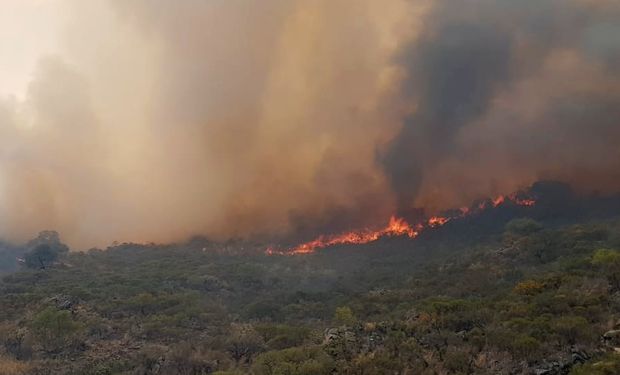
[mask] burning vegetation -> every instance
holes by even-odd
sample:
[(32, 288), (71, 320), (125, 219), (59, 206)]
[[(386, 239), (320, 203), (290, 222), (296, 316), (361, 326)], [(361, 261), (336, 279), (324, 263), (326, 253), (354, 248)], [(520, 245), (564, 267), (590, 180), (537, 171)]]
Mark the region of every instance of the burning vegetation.
[(471, 206), (449, 211), (442, 215), (428, 217), (424, 220), (411, 224), (404, 218), (392, 215), (384, 228), (374, 230), (369, 228), (328, 235), (320, 235), (316, 239), (285, 249), (270, 246), (265, 252), (269, 255), (296, 255), (313, 253), (318, 250), (336, 245), (363, 244), (379, 240), (384, 237), (390, 237), (405, 236), (411, 238), (416, 238), (424, 231), (440, 227), (451, 221), (474, 215), (485, 210), (496, 208), (502, 205), (509, 204), (526, 207), (533, 207), (536, 203), (535, 198), (524, 193), (515, 193), (508, 195), (500, 195), (492, 199), (487, 199)]

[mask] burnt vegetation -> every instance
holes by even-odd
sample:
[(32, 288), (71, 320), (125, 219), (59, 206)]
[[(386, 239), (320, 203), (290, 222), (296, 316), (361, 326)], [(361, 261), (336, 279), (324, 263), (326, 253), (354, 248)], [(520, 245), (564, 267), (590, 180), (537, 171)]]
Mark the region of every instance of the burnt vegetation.
[(265, 244), (237, 240), (223, 244), (196, 237), (184, 244), (160, 245), (119, 244), (100, 251), (69, 252), (55, 232), (45, 232), (24, 246), (2, 245), (2, 276), (0, 296), (0, 374), (254, 374), (259, 375), (306, 374), (619, 374), (620, 358), (615, 352), (620, 345), (620, 197), (576, 197), (564, 184), (538, 183), (527, 192), (537, 197), (536, 206), (500, 205), (423, 233), (419, 238), (393, 237), (366, 244), (334, 247), (303, 256), (264, 255)]

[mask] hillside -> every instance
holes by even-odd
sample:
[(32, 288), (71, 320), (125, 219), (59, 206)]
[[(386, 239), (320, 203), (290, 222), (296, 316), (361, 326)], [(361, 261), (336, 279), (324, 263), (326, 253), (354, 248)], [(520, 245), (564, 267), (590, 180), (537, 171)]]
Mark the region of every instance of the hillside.
[(577, 199), (571, 195), (552, 202), (559, 196), (556, 189), (552, 195), (539, 194), (539, 207), (526, 210), (504, 207), (446, 225), (415, 240), (396, 236), (364, 245), (333, 247), (313, 254), (298, 256), (267, 256), (263, 245), (240, 241), (221, 244), (198, 238), (184, 244), (164, 245), (122, 244), (103, 250), (66, 253), (44, 269), (27, 269), (4, 276), (0, 285), (0, 366), (2, 374), (257, 374), (614, 374), (620, 372), (620, 358), (613, 351), (620, 343), (620, 233), (620, 216), (616, 210), (617, 199), (597, 198)]

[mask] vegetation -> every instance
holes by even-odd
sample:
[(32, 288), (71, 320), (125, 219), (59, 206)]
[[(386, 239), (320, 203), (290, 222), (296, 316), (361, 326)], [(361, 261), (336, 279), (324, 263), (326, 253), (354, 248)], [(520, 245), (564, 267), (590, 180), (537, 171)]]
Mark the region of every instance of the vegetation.
[(0, 372), (10, 374), (253, 374), (257, 375), (350, 374), (500, 374), (504, 373), (573, 374), (617, 374), (620, 359), (613, 349), (620, 346), (620, 254), (617, 241), (620, 223), (611, 218), (573, 224), (551, 224), (530, 219), (507, 220), (502, 231), (486, 231), (468, 242), (451, 235), (459, 228), (447, 228), (444, 235), (414, 240), (390, 238), (363, 246), (344, 247), (304, 256), (269, 256), (262, 254), (263, 245), (237, 241), (220, 244), (201, 239), (169, 246), (122, 244), (107, 249), (68, 253), (56, 236), (47, 234), (30, 244), (29, 255), (37, 254), (44, 245), (57, 256), (42, 268), (25, 263), (21, 271), (4, 276), (0, 285)]

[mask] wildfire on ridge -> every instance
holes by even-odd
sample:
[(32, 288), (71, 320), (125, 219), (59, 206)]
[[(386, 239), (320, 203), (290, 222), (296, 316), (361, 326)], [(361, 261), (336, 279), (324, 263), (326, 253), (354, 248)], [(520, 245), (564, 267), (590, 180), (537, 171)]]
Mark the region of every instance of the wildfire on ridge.
[(483, 201), (472, 209), (465, 207), (460, 208), (458, 213), (450, 216), (434, 216), (429, 218), (425, 221), (412, 225), (408, 223), (405, 219), (394, 216), (391, 217), (386, 227), (378, 230), (365, 229), (346, 232), (345, 233), (330, 235), (322, 235), (315, 239), (301, 244), (286, 250), (281, 250), (274, 247), (270, 247), (264, 252), (269, 255), (296, 255), (313, 253), (317, 250), (336, 245), (349, 244), (363, 244), (375, 241), (383, 237), (387, 237), (406, 236), (410, 238), (415, 238), (423, 231), (430, 228), (436, 228), (444, 225), (448, 222), (452, 220), (465, 217), (485, 209), (498, 207), (507, 201), (520, 206), (530, 207), (535, 205), (536, 201), (531, 198), (526, 198), (518, 197), (516, 193), (506, 196), (501, 195), (493, 199)]
[(268, 248), (266, 252), (268, 255), (281, 254), (292, 255), (313, 253), (315, 250), (335, 245), (344, 244), (362, 244), (375, 241), (384, 236), (400, 236), (405, 235), (411, 238), (416, 238), (424, 226), (420, 224), (412, 226), (403, 219), (392, 216), (388, 224), (385, 228), (378, 230), (365, 229), (356, 231), (352, 231), (340, 234), (332, 235), (324, 235), (320, 236), (314, 240), (301, 244), (289, 250), (285, 251), (278, 250), (272, 247)]

